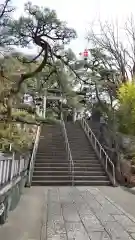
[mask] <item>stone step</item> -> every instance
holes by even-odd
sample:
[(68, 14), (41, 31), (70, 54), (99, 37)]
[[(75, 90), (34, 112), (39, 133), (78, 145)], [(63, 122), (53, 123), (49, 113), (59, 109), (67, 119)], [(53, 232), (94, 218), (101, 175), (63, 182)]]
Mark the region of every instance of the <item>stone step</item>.
[(80, 155), (84, 154), (85, 155), (83, 156), (88, 155), (96, 156), (94, 151), (93, 151), (89, 149), (86, 150), (82, 148), (82, 151), (80, 147), (80, 149), (73, 149), (72, 146), (70, 147), (72, 154), (78, 154), (76, 155), (82, 154)]
[(65, 149), (65, 145), (61, 143), (58, 145), (59, 144), (51, 145), (44, 143), (46, 144), (39, 145), (38, 148), (39, 153), (40, 151), (40, 150), (44, 149), (44, 151), (48, 149), (55, 149), (53, 150), (57, 149), (60, 149), (61, 150)]
[(47, 152), (43, 149), (43, 150), (39, 152), (39, 150), (36, 155), (37, 156), (42, 156), (40, 157), (45, 156), (47, 155), (45, 154), (50, 154), (54, 155), (56, 152), (57, 154), (62, 153), (62, 154), (65, 153), (66, 155), (66, 150), (62, 151), (53, 151), (51, 148), (49, 153), (48, 149)]
[(37, 166), (44, 167), (68, 167), (69, 165), (69, 163), (65, 162), (61, 163), (57, 162), (56, 163), (46, 162), (41, 163), (39, 162), (40, 163), (36, 162), (35, 165), (36, 168)]
[[(54, 180), (64, 180), (62, 181), (68, 180), (72, 180), (72, 176), (68, 174), (69, 175), (62, 176), (64, 175), (45, 175), (47, 176), (43, 175), (34, 175), (32, 179), (32, 181), (45, 181), (49, 180), (47, 181)], [(108, 178), (105, 176), (84, 176), (80, 175), (82, 176), (73, 176), (74, 181), (82, 181), (80, 180), (87, 181), (108, 181)]]
[(100, 181), (108, 180), (108, 177), (103, 175), (104, 176), (100, 175), (101, 176), (97, 175), (81, 175), (79, 176), (75, 174), (74, 176), (74, 180), (88, 180), (88, 181), (92, 180), (93, 182), (93, 180)]
[[(40, 144), (44, 144), (44, 143), (48, 144), (52, 144), (50, 143), (55, 144), (55, 143), (58, 144), (62, 141), (61, 140), (65, 139), (62, 137), (58, 136), (55, 138), (51, 138), (51, 137), (47, 139), (48, 138), (45, 138), (41, 137), (40, 142)], [(47, 135), (47, 137), (48, 137), (48, 136)]]
[(56, 153), (58, 154), (53, 153), (51, 154), (44, 155), (46, 154), (42, 155), (44, 154), (40, 155), (38, 155), (37, 154), (36, 159), (48, 159), (46, 158), (51, 159), (56, 159), (54, 158), (58, 159), (60, 158), (61, 159), (67, 159), (67, 157), (66, 153), (64, 154), (65, 153), (60, 154)]
[(66, 181), (59, 180), (55, 181), (57, 180), (53, 180), (49, 181), (51, 180), (47, 181), (49, 180), (45, 181), (34, 181), (36, 180), (32, 181), (32, 186), (71, 186), (72, 185), (72, 181), (70, 180), (64, 180)]
[(43, 148), (45, 149), (43, 150), (52, 149), (60, 149), (61, 150), (65, 149), (65, 145), (61, 143), (62, 144), (57, 145), (56, 143), (55, 145), (43, 144), (42, 146), (40, 145), (38, 146), (38, 150), (39, 150)]
[(44, 158), (57, 156), (58, 158), (58, 156), (65, 157), (66, 157), (66, 152), (62, 151), (64, 152), (59, 152), (51, 151), (53, 152), (48, 153), (50, 152), (47, 152), (43, 154), (37, 154), (37, 157), (35, 158)]
[(70, 146), (73, 150), (81, 150), (82, 149), (88, 151), (88, 150), (93, 152), (94, 154), (94, 152), (93, 148), (89, 145), (85, 144), (80, 144), (80, 145), (76, 143), (74, 143), (74, 144), (69, 142)]
[(45, 149), (52, 148), (50, 149), (55, 149), (60, 148), (58, 149), (63, 149), (64, 146), (65, 148), (65, 144), (63, 143), (62, 145), (61, 141), (59, 144), (55, 144), (47, 143), (39, 144), (38, 149), (44, 147)]
[(90, 160), (98, 161), (99, 162), (98, 158), (95, 156), (89, 155), (91, 156), (80, 156), (78, 157), (74, 156), (74, 160), (72, 161), (78, 161), (76, 160), (83, 161), (92, 161)]
[[(66, 150), (61, 151), (55, 150), (57, 151), (53, 151), (51, 148), (49, 153), (49, 150), (45, 151), (43, 148), (43, 150), (39, 152), (39, 150), (36, 155), (37, 156), (42, 156), (40, 157), (45, 156), (47, 155), (45, 154), (50, 154), (54, 155), (56, 153), (57, 154), (61, 153), (65, 153), (66, 155)], [(76, 150), (76, 152), (72, 151), (72, 148), (71, 150), (72, 156), (73, 154), (78, 156), (78, 159), (80, 155), (83, 155), (84, 158), (94, 157), (97, 158), (96, 154), (94, 153), (90, 153), (92, 152), (85, 154), (87, 153), (84, 153), (80, 151), (77, 152)]]
[[(56, 175), (71, 175), (71, 173), (67, 168), (66, 172), (64, 169), (64, 171), (58, 170), (60, 171), (56, 170), (58, 171), (54, 170), (56, 171), (52, 170), (54, 171), (50, 170), (49, 172), (49, 170), (45, 171), (45, 169), (43, 172), (43, 169), (38, 169), (34, 171), (33, 176), (43, 176), (54, 175), (58, 176)], [(104, 172), (105, 171), (79, 171), (75, 170), (74, 175), (77, 176), (106, 176)]]
[(67, 168), (67, 171), (43, 171), (35, 170), (33, 174), (33, 176), (51, 176), (49, 175), (54, 176), (54, 175), (57, 176), (61, 176), (59, 175), (63, 176), (67, 175), (71, 175), (71, 173)]
[[(59, 167), (65, 166), (69, 166), (69, 163), (67, 162), (37, 162), (36, 161), (35, 166), (39, 165), (37, 166), (41, 165), (39, 166), (44, 166), (44, 167), (48, 165), (51, 167), (52, 166), (58, 166), (56, 167), (60, 166)], [(84, 167), (82, 166), (89, 167), (97, 167), (101, 166), (100, 163), (84, 163), (86, 162), (82, 163), (84, 162), (78, 163), (79, 162), (73, 164), (75, 165), (73, 166), (78, 167)]]
[(51, 158), (49, 159), (39, 159), (35, 162), (40, 163), (49, 163), (47, 164), (51, 163), (55, 163), (53, 164), (58, 163), (62, 163), (60, 164), (65, 163), (69, 164), (69, 163), (66, 159), (54, 158), (55, 159)]
[[(66, 171), (70, 169), (70, 166), (66, 166), (62, 167), (58, 166), (50, 166), (52, 167), (48, 166), (45, 166), (41, 164), (38, 165), (37, 164), (34, 168), (34, 171), (51, 171), (49, 170), (54, 171)], [(101, 171), (99, 172), (104, 172), (102, 168), (100, 167), (102, 166), (96, 167), (76, 167), (75, 165), (74, 170), (76, 172), (80, 172), (78, 171), (84, 172), (84, 173), (88, 171), (92, 172)]]
[[(72, 180), (68, 180), (64, 181), (60, 180), (55, 181), (57, 180), (53, 180), (49, 181), (48, 180), (44, 181), (33, 181), (32, 184), (34, 186), (64, 186), (68, 185), (71, 186), (72, 184)], [(72, 185), (79, 186), (107, 186), (111, 185), (109, 181), (105, 180), (107, 181), (88, 181), (82, 180), (80, 181), (74, 181), (74, 184)]]
[(39, 148), (37, 154), (38, 156), (39, 154), (39, 156), (44, 154), (45, 155), (50, 154), (54, 154), (54, 153), (58, 154), (61, 153), (59, 154), (64, 153), (66, 153), (66, 149), (60, 149), (58, 148), (54, 150), (53, 148), (46, 148), (48, 149), (43, 148), (42, 150), (45, 152), (39, 151)]
[(97, 165), (97, 167), (101, 165), (99, 162), (93, 162), (95, 163), (88, 162), (90, 163), (86, 162), (81, 162), (77, 163), (79, 162), (74, 162), (74, 165), (77, 166), (84, 166), (91, 167), (89, 166), (94, 167), (96, 167)]
[(82, 164), (80, 163), (87, 164), (100, 164), (99, 160), (95, 159), (80, 159), (76, 160), (73, 161), (75, 165), (77, 163), (80, 164), (78, 163)]
[(52, 131), (48, 132), (50, 131), (47, 132), (42, 132), (42, 134), (40, 136), (41, 139), (45, 137), (46, 136), (51, 137), (49, 138), (59, 140), (57, 137), (58, 136), (62, 138), (63, 138), (63, 134), (61, 132), (53, 131), (53, 134)]
[(92, 171), (86, 171), (88, 170), (84, 171), (79, 171), (75, 170), (75, 176), (106, 176), (105, 172), (103, 170), (97, 171), (93, 170), (95, 171), (90, 170)]
[(52, 172), (55, 171), (63, 172), (64, 171), (68, 172), (70, 168), (68, 167), (70, 166), (62, 167), (51, 167), (50, 169), (50, 166), (42, 167), (44, 166), (35, 166), (34, 168), (34, 172), (38, 171), (47, 172), (51, 170)]
[(92, 180), (94, 181), (90, 180), (89, 181), (87, 180), (88, 181), (83, 180), (79, 181), (75, 180), (77, 181), (74, 181), (74, 185), (77, 186), (110, 186), (111, 184), (109, 180), (101, 180), (103, 181), (96, 180)]
[(69, 162), (66, 157), (67, 156), (62, 156), (58, 155), (60, 156), (55, 155), (53, 156), (38, 157), (36, 158), (36, 162), (49, 162), (53, 161), (58, 162)]
[(76, 159), (82, 160), (82, 162), (85, 158), (85, 160), (88, 159), (97, 159), (97, 157), (93, 155), (87, 154), (88, 155), (82, 154), (76, 154), (73, 152), (72, 151), (72, 156), (73, 160)]
[(69, 175), (64, 175), (66, 176), (60, 175), (45, 175), (47, 176), (41, 175), (43, 176), (39, 175), (40, 176), (34, 175), (32, 179), (32, 181), (40, 181), (53, 180), (57, 180), (55, 181), (60, 180), (64, 180), (62, 181), (67, 180), (71, 180), (71, 176)]
[[(35, 162), (40, 163), (65, 163), (69, 164), (69, 161), (67, 159), (53, 158), (55, 159), (51, 158), (50, 159), (48, 158), (49, 159), (41, 158), (43, 159), (39, 159)], [(82, 165), (83, 164), (87, 165), (92, 164), (100, 164), (98, 160), (83, 160), (85, 161), (79, 160), (74, 160), (74, 165), (78, 164)]]
[[(56, 145), (60, 146), (62, 144), (60, 143), (63, 143), (64, 146), (64, 143), (63, 139), (64, 138), (59, 138), (59, 140), (51, 139), (41, 139), (39, 143), (39, 147), (40, 145), (44, 145), (48, 146), (46, 145), (51, 146), (58, 146)], [(63, 142), (60, 142), (62, 141), (63, 141)]]
[(40, 142), (41, 145), (45, 143), (48, 144), (56, 145), (55, 144), (55, 143), (58, 144), (60, 144), (61, 140), (63, 140), (63, 137), (56, 136), (58, 137), (54, 138), (50, 138), (48, 139), (41, 137)]
[(72, 142), (70, 143), (75, 144), (77, 142), (79, 144), (83, 143), (83, 147), (85, 142), (87, 147), (88, 146), (90, 145), (90, 144), (87, 138), (85, 137), (84, 139), (81, 134), (77, 137), (73, 137), (68, 135), (69, 142)]
[[(43, 160), (41, 159), (48, 159), (46, 158), (50, 159), (54, 159), (56, 158), (56, 159), (60, 158), (61, 160), (63, 159), (67, 159), (67, 157), (66, 153), (64, 154), (57, 154), (54, 153), (50, 154), (46, 154), (48, 155), (42, 154), (37, 154), (36, 157), (37, 161), (39, 159)], [(90, 156), (92, 155), (88, 156), (84, 156), (82, 155), (78, 156), (77, 154), (77, 156), (72, 154), (73, 161), (78, 161), (76, 160), (84, 162), (82, 161), (94, 161), (92, 160), (97, 161), (99, 161), (97, 157), (95, 156)]]

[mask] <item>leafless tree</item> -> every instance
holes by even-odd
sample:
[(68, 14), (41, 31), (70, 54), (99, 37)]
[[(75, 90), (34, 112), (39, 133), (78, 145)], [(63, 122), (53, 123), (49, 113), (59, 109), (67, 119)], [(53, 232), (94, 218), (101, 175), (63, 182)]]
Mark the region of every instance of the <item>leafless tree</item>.
[(121, 82), (124, 83), (128, 80), (129, 77), (133, 77), (135, 73), (135, 26), (133, 17), (130, 18), (132, 19), (128, 19), (125, 24), (125, 28), (124, 29), (120, 29), (118, 25), (113, 23), (107, 23), (109, 22), (102, 23), (99, 20), (99, 34), (96, 33), (93, 27), (90, 28), (87, 38), (96, 47), (100, 47), (104, 52), (110, 56), (111, 56), (112, 61), (115, 66), (115, 68), (119, 70), (121, 75)]
[(126, 53), (129, 58), (129, 68), (132, 78), (135, 74), (135, 23), (134, 19), (132, 14), (130, 18), (129, 17), (126, 23), (125, 24), (125, 28), (126, 34), (128, 41), (129, 45), (129, 49), (125, 51), (127, 52)]
[(10, 21), (11, 14), (14, 10), (14, 9), (11, 5), (10, 7), (11, 0), (5, 0), (4, 2), (0, 4), (0, 47), (3, 47), (7, 42), (7, 37), (6, 39), (7, 33), (7, 26), (9, 23), (9, 19)]

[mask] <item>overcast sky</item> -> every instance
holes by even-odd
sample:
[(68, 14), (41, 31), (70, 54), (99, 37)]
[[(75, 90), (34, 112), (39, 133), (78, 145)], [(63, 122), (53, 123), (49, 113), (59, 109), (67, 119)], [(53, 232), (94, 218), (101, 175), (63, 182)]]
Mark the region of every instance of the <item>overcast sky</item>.
[[(122, 25), (127, 17), (131, 15), (131, 13), (135, 13), (135, 0), (84, 0), (80, 0), (80, 2), (77, 0), (31, 0), (32, 3), (37, 5), (48, 7), (56, 10), (58, 17), (62, 20), (68, 21), (67, 22), (69, 26), (75, 28), (78, 34), (78, 39), (72, 42), (71, 45), (72, 48), (75, 52), (77, 54), (82, 51), (87, 47), (87, 43), (84, 39), (86, 35), (86, 30), (88, 30), (88, 28), (89, 24), (93, 21), (95, 21), (100, 18), (100, 20), (104, 21), (105, 20), (114, 20), (118, 19), (120, 24), (121, 25)], [(23, 6), (26, 1), (27, 0), (12, 0), (13, 4), (17, 7), (17, 14), (19, 15), (24, 12), (23, 11)]]

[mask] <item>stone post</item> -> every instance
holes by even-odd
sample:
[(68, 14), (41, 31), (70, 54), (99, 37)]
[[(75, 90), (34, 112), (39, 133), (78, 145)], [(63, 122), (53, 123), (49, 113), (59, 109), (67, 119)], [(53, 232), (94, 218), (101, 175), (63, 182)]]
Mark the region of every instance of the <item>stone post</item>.
[(73, 122), (76, 122), (77, 114), (76, 108), (73, 108)]

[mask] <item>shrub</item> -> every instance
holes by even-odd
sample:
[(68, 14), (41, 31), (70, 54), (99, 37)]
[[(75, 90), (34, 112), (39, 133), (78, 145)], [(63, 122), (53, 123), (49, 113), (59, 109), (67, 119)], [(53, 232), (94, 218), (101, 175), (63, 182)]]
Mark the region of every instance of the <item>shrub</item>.
[(135, 83), (133, 82), (128, 82), (128, 83), (121, 85), (118, 92), (118, 99), (119, 107), (116, 114), (117, 116), (118, 121), (118, 125), (119, 131), (125, 134), (134, 135), (135, 135)]

